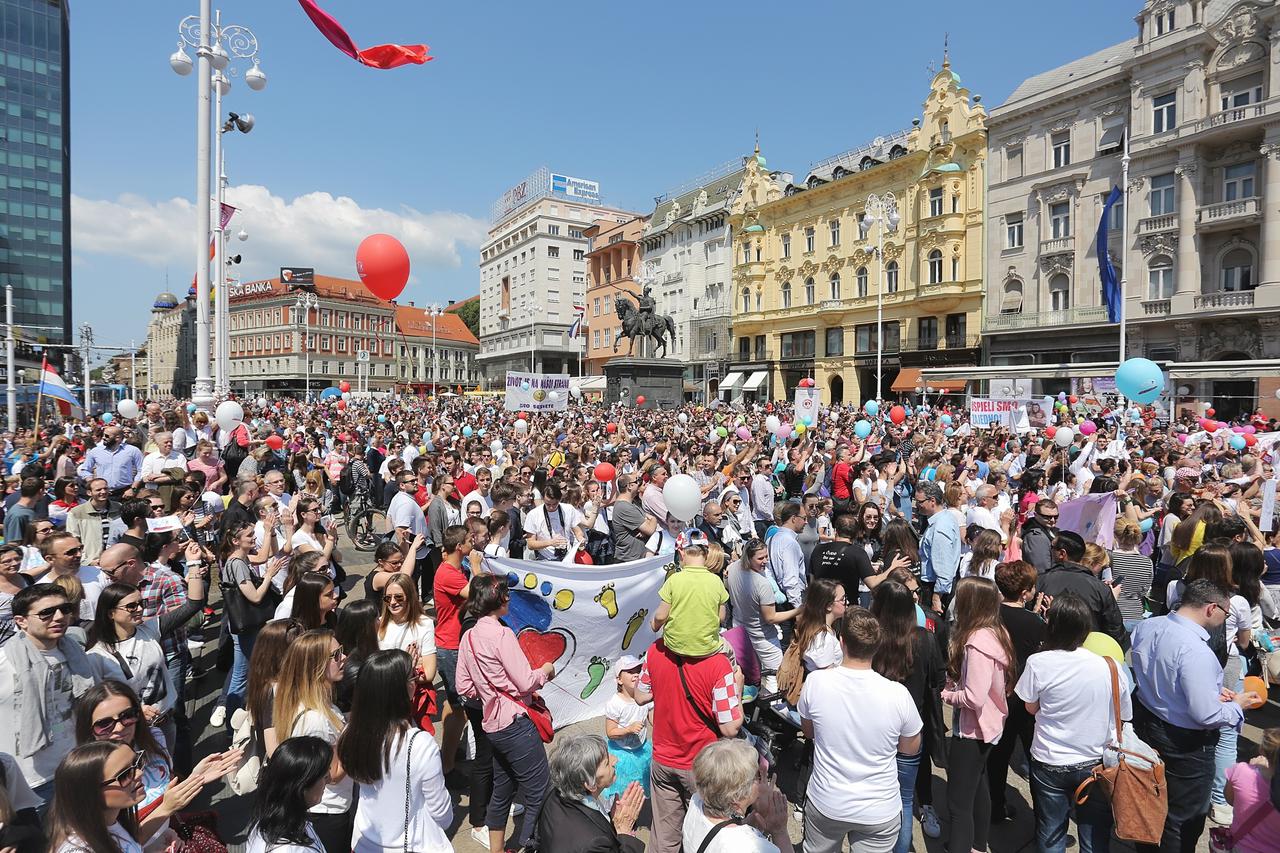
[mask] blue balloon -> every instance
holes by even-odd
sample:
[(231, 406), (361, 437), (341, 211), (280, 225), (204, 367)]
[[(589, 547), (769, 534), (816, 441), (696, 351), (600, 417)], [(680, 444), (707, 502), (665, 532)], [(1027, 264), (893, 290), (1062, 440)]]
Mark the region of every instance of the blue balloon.
[(378, 422), (383, 423), (387, 422), (386, 421), (386, 415), (384, 414), (379, 414), (377, 417)]
[(879, 405), (877, 401), (873, 400), (869, 400), (864, 405), (864, 410), (867, 415), (874, 418), (879, 413)]
[(870, 434), (872, 430), (872, 426), (870, 422), (866, 420), (860, 420), (855, 423), (854, 431), (856, 436), (861, 439), (867, 438)]
[(530, 390), (530, 383), (527, 381), (523, 381), (520, 386), (522, 391), (526, 391)]
[(110, 424), (114, 419), (114, 413), (107, 412), (102, 415), (102, 420), (104, 424)]
[(1239, 435), (1233, 435), (1229, 441), (1231, 448), (1238, 451), (1244, 450), (1246, 446), (1246, 442), (1243, 436)]
[(341, 390), (335, 386), (331, 386), (321, 391), (318, 399), (322, 400), (337, 398), (340, 399), (342, 395)]
[(186, 408), (188, 414), (194, 414), (199, 408), (193, 403), (189, 403)]
[(484, 437), (486, 432), (485, 428), (480, 428), (477, 433), (479, 437)]
[(946, 437), (950, 437), (954, 435), (954, 428), (948, 427), (944, 429), (944, 434)]
[(1117, 389), (1128, 399), (1141, 404), (1150, 404), (1158, 398), (1165, 385), (1165, 377), (1159, 366), (1147, 358), (1135, 357), (1121, 363), (1115, 375)]
[(936, 478), (936, 469), (932, 468), (926, 468), (921, 473), (922, 478), (928, 481), (934, 481)]
[(1142, 533), (1146, 533), (1150, 531), (1154, 525), (1154, 519), (1151, 517), (1141, 519), (1139, 526)]
[(462, 433), (465, 438), (470, 438), (473, 433), (473, 428), (469, 425), (465, 425), (462, 429)]
[(941, 423), (945, 426), (950, 426), (952, 423), (952, 417), (948, 414), (943, 413), (940, 418)]

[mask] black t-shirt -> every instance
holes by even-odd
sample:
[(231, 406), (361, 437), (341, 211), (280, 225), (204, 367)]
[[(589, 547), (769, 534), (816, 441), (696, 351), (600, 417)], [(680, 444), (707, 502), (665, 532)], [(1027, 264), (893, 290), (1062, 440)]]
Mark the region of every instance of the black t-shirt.
[(244, 523), (255, 524), (258, 520), (253, 510), (245, 506), (238, 500), (233, 498), (222, 516), (222, 529), (224, 533)]
[(1009, 634), (1017, 661), (1019, 674), (1024, 670), (1028, 657), (1040, 649), (1046, 634), (1046, 623), (1042, 618), (1033, 612), (1022, 607), (1002, 605), (1000, 610), (1002, 621)]
[(873, 574), (871, 563), (861, 544), (833, 541), (820, 543), (814, 548), (810, 558), (809, 571), (816, 578), (831, 578), (839, 581), (844, 588), (847, 597), (856, 598), (861, 580)]

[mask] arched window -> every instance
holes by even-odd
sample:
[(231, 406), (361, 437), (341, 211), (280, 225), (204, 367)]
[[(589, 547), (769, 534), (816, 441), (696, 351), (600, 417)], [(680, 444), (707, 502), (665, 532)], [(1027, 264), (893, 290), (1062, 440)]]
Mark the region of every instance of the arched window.
[(816, 291), (814, 279), (811, 277), (806, 279), (805, 284), (805, 292), (806, 304), (811, 305), (815, 303), (815, 291)]
[(742, 309), (744, 313), (749, 313), (751, 310), (751, 304), (749, 288), (743, 288), (742, 292)]
[(1226, 253), (1223, 257), (1221, 264), (1221, 291), (1239, 291), (1252, 290), (1255, 286), (1253, 271), (1253, 259), (1251, 253), (1242, 248), (1236, 248)]
[(899, 267), (897, 261), (891, 261), (885, 266), (886, 291), (891, 294), (898, 292), (898, 279)]
[(781, 292), (782, 308), (786, 309), (792, 307), (792, 292), (790, 282), (785, 282), (781, 288)]
[(1067, 311), (1071, 306), (1070, 281), (1066, 275), (1060, 273), (1051, 278), (1049, 284), (1050, 309), (1054, 311)]
[(940, 250), (934, 249), (928, 254), (928, 279), (930, 284), (936, 284), (942, 282), (943, 268), (942, 254)]
[(1021, 314), (1023, 302), (1023, 284), (1020, 280), (1012, 279), (1005, 283), (1000, 310), (1000, 314)]
[(830, 299), (839, 301), (841, 298), (841, 281), (838, 273), (832, 273), (830, 277)]
[(868, 272), (866, 267), (860, 267), (856, 272), (856, 282), (857, 296), (861, 298), (867, 297), (869, 288), (868, 277)]
[(1156, 255), (1149, 264), (1149, 299), (1156, 300), (1170, 299), (1174, 291), (1173, 263), (1170, 257), (1166, 255)]

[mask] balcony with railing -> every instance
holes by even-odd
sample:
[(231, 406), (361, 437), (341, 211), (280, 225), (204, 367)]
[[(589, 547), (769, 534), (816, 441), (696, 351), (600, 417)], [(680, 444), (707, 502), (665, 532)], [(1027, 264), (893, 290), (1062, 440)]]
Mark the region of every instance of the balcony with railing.
[(1045, 255), (1069, 253), (1074, 251), (1074, 237), (1070, 236), (1048, 239), (1040, 241), (1040, 254)]
[(1142, 301), (1143, 316), (1152, 317), (1168, 316), (1171, 312), (1171, 299), (1154, 299)]
[(1138, 221), (1138, 235), (1147, 235), (1178, 230), (1178, 218), (1176, 213), (1171, 213), (1154, 216), (1146, 217)]
[(1197, 208), (1197, 227), (1202, 230), (1211, 230), (1217, 228), (1237, 227), (1254, 223), (1261, 219), (1261, 198), (1254, 196), (1201, 206)]
[(985, 320), (985, 332), (1020, 331), (1024, 330), (1103, 323), (1107, 323), (1107, 311), (1105, 306), (1074, 306), (1067, 309), (1028, 313), (989, 315)]
[[(886, 341), (882, 352), (887, 353), (914, 352), (976, 348), (981, 345), (981, 334), (945, 334), (936, 336), (906, 336)], [(876, 353), (876, 343), (873, 337), (869, 340), (855, 340), (854, 354), (861, 356), (872, 355)]]
[(1213, 310), (1224, 309), (1251, 308), (1254, 304), (1254, 291), (1250, 290), (1242, 291), (1223, 291), (1212, 293), (1196, 295), (1194, 299), (1194, 307), (1198, 309)]

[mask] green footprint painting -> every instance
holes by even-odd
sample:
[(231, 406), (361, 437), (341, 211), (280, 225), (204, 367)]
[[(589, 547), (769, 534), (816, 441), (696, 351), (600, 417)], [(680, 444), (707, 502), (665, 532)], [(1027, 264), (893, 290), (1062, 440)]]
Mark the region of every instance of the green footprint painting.
[(581, 699), (586, 700), (596, 691), (609, 671), (609, 660), (598, 656), (593, 656), (587, 668), (589, 679), (580, 694)]

